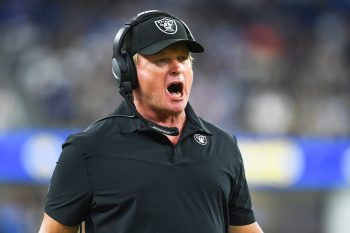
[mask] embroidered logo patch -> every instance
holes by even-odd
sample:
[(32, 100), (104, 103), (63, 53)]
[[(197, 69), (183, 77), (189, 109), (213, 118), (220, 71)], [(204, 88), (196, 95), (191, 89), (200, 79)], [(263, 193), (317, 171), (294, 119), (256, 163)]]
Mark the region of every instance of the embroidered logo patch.
[(207, 144), (207, 140), (206, 136), (199, 134), (194, 134), (194, 138), (196, 141), (197, 142), (201, 145), (205, 145)]
[(155, 21), (154, 22), (158, 29), (159, 29), (163, 32), (167, 34), (175, 34), (177, 31), (177, 25), (175, 21), (175, 20), (167, 18), (162, 18), (162, 19)]

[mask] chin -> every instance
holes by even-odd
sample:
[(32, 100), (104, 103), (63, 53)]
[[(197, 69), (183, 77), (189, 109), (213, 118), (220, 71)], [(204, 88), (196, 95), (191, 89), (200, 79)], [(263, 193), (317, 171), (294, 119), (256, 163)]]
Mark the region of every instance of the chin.
[(184, 112), (186, 106), (185, 104), (181, 104), (183, 105), (174, 106), (168, 109), (167, 109), (170, 114), (171, 112), (171, 115), (178, 115)]

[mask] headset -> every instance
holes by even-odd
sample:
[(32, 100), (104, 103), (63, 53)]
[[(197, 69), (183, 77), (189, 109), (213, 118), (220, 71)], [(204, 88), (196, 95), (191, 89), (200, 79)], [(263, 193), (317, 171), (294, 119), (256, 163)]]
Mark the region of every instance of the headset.
[(124, 41), (126, 36), (131, 29), (138, 24), (143, 22), (149, 19), (160, 16), (169, 17), (179, 21), (184, 27), (186, 31), (187, 36), (189, 40), (195, 41), (195, 40), (187, 25), (180, 19), (168, 13), (162, 11), (154, 10), (150, 10), (139, 13), (136, 17), (132, 19), (123, 26), (117, 33), (114, 40), (113, 47), (112, 70), (113, 75), (119, 83), (119, 91), (122, 96), (125, 100), (128, 106), (132, 108), (137, 116), (152, 130), (160, 133), (165, 134), (172, 136), (179, 135), (179, 129), (175, 127), (165, 127), (150, 121), (144, 118), (137, 110), (135, 106), (132, 101), (131, 93), (138, 85), (136, 68), (131, 54), (126, 48), (126, 42)]
[(125, 47), (127, 42), (124, 41), (125, 37), (132, 28), (138, 24), (155, 17), (162, 16), (169, 17), (178, 20), (184, 27), (188, 36), (189, 40), (195, 41), (195, 40), (187, 25), (180, 19), (168, 13), (162, 11), (156, 10), (150, 10), (139, 13), (136, 17), (132, 19), (123, 26), (117, 33), (114, 40), (113, 47), (112, 70), (113, 75), (117, 80), (119, 84), (119, 89), (124, 92), (129, 93), (138, 86), (137, 75), (136, 69), (133, 60), (132, 55), (127, 51)]

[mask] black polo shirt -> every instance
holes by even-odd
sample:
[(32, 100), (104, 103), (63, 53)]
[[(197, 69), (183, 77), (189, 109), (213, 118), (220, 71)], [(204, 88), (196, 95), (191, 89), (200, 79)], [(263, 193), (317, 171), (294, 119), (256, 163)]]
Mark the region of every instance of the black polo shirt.
[(63, 145), (63, 150), (52, 177), (44, 212), (62, 224), (74, 226), (86, 220), (87, 233), (220, 233), (228, 232), (228, 225), (245, 225), (255, 222), (241, 156), (235, 138), (222, 130), (196, 116), (190, 105), (186, 106), (187, 121), (180, 139), (176, 146), (172, 145), (166, 136), (151, 130), (123, 103), (111, 117), (99, 121), (83, 132), (70, 136)]

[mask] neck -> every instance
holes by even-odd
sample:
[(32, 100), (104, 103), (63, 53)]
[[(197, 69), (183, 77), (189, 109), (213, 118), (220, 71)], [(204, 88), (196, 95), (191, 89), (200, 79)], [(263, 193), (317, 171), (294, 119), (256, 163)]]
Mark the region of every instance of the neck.
[(156, 115), (158, 114), (151, 114), (141, 110), (143, 109), (138, 109), (138, 110), (143, 117), (149, 121), (150, 121), (159, 125), (167, 127), (174, 127), (178, 129), (179, 129), (179, 134), (175, 136), (164, 134), (169, 140), (173, 145), (176, 145), (179, 140), (185, 124), (186, 119), (186, 115), (184, 111), (181, 115), (171, 116), (165, 116), (167, 117)]
[(149, 128), (160, 133), (162, 133), (166, 135), (174, 136), (179, 135), (179, 129), (176, 127), (167, 127), (160, 125), (145, 118), (140, 114), (132, 101), (132, 99), (131, 95), (125, 92), (123, 88), (121, 88), (120, 93), (123, 97), (128, 105), (134, 110), (136, 115), (143, 121), (146, 123)]
[(170, 113), (160, 109), (154, 109), (147, 107), (147, 108), (142, 105), (142, 102), (137, 101), (137, 98), (135, 98), (134, 101), (135, 106), (140, 115), (148, 121), (150, 121), (158, 125), (165, 127), (174, 127), (178, 129), (179, 130), (179, 134), (178, 135), (174, 135), (164, 134), (170, 140), (173, 145), (176, 145), (180, 137), (182, 131), (184, 127), (186, 119), (186, 114), (184, 110), (182, 112), (178, 113)]
[(166, 114), (162, 112), (160, 110), (158, 114), (157, 111), (153, 111), (150, 109), (146, 109), (142, 108), (135, 103), (137, 111), (147, 120), (162, 126), (169, 127), (175, 127), (179, 129), (181, 131), (184, 126), (186, 119), (186, 115), (184, 111), (182, 113), (178, 114), (170, 115), (171, 114)]
[(179, 140), (185, 124), (186, 119), (186, 115), (184, 111), (180, 116), (170, 116), (165, 118), (155, 117), (153, 115), (153, 117), (142, 112), (142, 110), (140, 110), (140, 114), (142, 114), (146, 119), (155, 123), (162, 126), (169, 127), (174, 127), (178, 129), (179, 129), (179, 134), (175, 136), (164, 134), (170, 141), (173, 145), (176, 145)]

